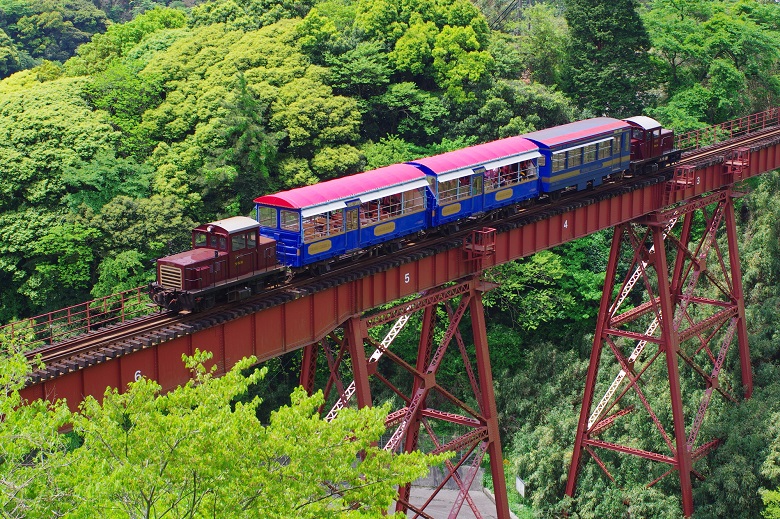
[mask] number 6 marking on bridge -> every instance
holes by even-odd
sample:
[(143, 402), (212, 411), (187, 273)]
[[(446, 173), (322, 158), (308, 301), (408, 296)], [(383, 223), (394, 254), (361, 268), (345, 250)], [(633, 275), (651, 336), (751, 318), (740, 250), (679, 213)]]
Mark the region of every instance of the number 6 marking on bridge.
[(134, 375), (134, 380), (137, 381), (141, 379), (143, 375), (142, 374), (141, 370), (137, 370)]

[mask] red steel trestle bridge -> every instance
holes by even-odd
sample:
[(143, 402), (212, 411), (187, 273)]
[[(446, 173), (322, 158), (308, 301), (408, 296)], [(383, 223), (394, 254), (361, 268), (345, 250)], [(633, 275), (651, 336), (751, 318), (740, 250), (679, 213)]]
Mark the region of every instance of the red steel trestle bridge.
[[(685, 516), (693, 514), (692, 478), (702, 478), (694, 464), (719, 444), (717, 438), (699, 438), (713, 396), (731, 403), (751, 396), (752, 380), (733, 205), (743, 180), (780, 167), (780, 109), (774, 109), (703, 131), (678, 137), (678, 148), (686, 150), (680, 163), (668, 170), (572, 194), (550, 204), (539, 204), (503, 220), (473, 223), (458, 234), (412, 243), (393, 256), (351, 263), (317, 278), (304, 278), (233, 305), (190, 315), (151, 313), (140, 289), (0, 327), (2, 336), (48, 344), (38, 349), (46, 367), (35, 372), (24, 392), (25, 398), (67, 398), (73, 408), (87, 395), (101, 396), (106, 386), (121, 387), (143, 375), (156, 379), (166, 391), (186, 381), (189, 374), (179, 359), (197, 349), (212, 351), (219, 371), (225, 372), (239, 359), (254, 354), (261, 362), (302, 348), (301, 385), (313, 392), (318, 362), (328, 366), (329, 378), (321, 384), (331, 407), (321, 410), (330, 420), (346, 405), (370, 406), (378, 383), (389, 389), (397, 405), (387, 418), (388, 434), (381, 446), (396, 451), (453, 452), (441, 484), (424, 503), (410, 503), (410, 487), (400, 488), (396, 509), (417, 517), (430, 517), (425, 508), (449, 480), (460, 490), (448, 517), (457, 517), (464, 506), (483, 517), (467, 493), (482, 463), (488, 459), (495, 490), (497, 518), (510, 518), (482, 298), (493, 286), (481, 279), (483, 270), (611, 227), (614, 233), (565, 493), (575, 497), (578, 473), (587, 463), (614, 481), (625, 457), (647, 465), (650, 486), (676, 472)], [(418, 345), (413, 358), (406, 358), (392, 346), (397, 335), (412, 333)], [(649, 437), (627, 434), (627, 415), (642, 416), (653, 433)], [(456, 364), (469, 382), (453, 387), (440, 369)], [(651, 395), (643, 382), (651, 377), (668, 385), (668, 393)], [(682, 376), (701, 380), (696, 394), (683, 394)], [(693, 220), (706, 222), (706, 230), (700, 236), (694, 232)], [(738, 356), (739, 375), (728, 371)]]

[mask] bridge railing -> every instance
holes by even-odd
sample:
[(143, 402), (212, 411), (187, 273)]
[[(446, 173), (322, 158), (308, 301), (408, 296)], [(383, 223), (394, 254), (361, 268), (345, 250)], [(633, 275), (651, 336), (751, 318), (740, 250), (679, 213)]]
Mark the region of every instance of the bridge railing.
[(0, 327), (0, 342), (10, 341), (24, 350), (51, 344), (65, 340), (90, 331), (121, 323), (131, 319), (151, 313), (157, 308), (150, 304), (145, 286), (132, 289), (18, 321)]
[(675, 136), (675, 145), (677, 149), (686, 150), (694, 150), (767, 128), (780, 126), (780, 108), (773, 108), (768, 110), (709, 127), (695, 130)]

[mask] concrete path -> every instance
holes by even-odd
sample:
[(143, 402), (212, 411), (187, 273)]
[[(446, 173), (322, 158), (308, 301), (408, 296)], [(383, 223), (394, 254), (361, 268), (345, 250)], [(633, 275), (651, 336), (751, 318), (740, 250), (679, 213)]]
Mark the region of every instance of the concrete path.
[[(427, 514), (435, 519), (447, 519), (454, 503), (458, 495), (458, 491), (450, 489), (442, 489), (424, 511)], [(483, 519), (497, 519), (496, 508), (494, 503), (490, 497), (482, 490), (471, 490), (470, 495), (481, 515)], [(410, 500), (413, 505), (421, 507), (430, 496), (433, 490), (432, 488), (427, 488), (413, 487)], [(476, 517), (466, 502), (464, 502), (457, 519), (472, 519)], [(412, 517), (416, 514), (409, 512), (407, 516)]]

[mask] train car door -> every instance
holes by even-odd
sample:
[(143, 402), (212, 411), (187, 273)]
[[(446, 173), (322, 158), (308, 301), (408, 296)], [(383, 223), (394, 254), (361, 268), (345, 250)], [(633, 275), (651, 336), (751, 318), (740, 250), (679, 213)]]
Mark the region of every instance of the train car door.
[(353, 250), (359, 247), (360, 238), (359, 219), (359, 204), (351, 207), (346, 207), (345, 230), (346, 232), (345, 243), (347, 251)]

